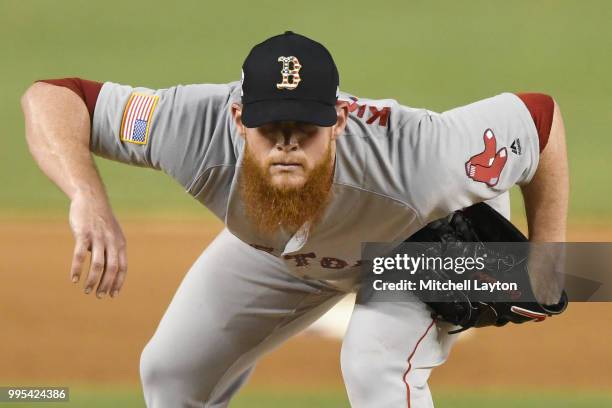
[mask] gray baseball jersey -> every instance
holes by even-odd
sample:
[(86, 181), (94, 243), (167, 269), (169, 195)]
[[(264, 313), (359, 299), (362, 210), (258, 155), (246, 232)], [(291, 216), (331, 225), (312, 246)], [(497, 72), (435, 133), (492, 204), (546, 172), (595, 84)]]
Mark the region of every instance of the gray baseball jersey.
[[(94, 113), (91, 146), (93, 152), (117, 161), (164, 170), (181, 184), (185, 190), (225, 221), (226, 227), (189, 270), (141, 357), (140, 369), (146, 404), (150, 407), (227, 407), (233, 395), (244, 384), (258, 359), (320, 316), (358, 283), (361, 241), (402, 241), (429, 221), (476, 202), (487, 200), (508, 217), (509, 213), (508, 190), (514, 184), (528, 183), (536, 170), (539, 154), (538, 134), (527, 109), (515, 94), (503, 94), (443, 113), (405, 107), (392, 100), (368, 100), (343, 93), (339, 96), (350, 103), (350, 116), (345, 133), (338, 139), (332, 191), (333, 196), (320, 222), (313, 226), (306, 225), (292, 237), (282, 233), (270, 238), (259, 235), (245, 216), (237, 186), (244, 146), (229, 112), (232, 102), (240, 102), (240, 83), (221, 85), (189, 85), (154, 91), (109, 83), (103, 85)], [(406, 291), (398, 301), (356, 302), (341, 353), (342, 372), (351, 406), (358, 408), (398, 407), (431, 408), (433, 403), (427, 383), (432, 367), (443, 364), (456, 337), (448, 334), (449, 326), (431, 319), (428, 307)]]
[(372, 100), (341, 93), (340, 98), (350, 102), (350, 114), (346, 131), (338, 140), (332, 191), (333, 197), (320, 222), (314, 226), (307, 225), (292, 236), (280, 233), (273, 237), (261, 236), (245, 216), (237, 186), (244, 143), (237, 131), (230, 112), (231, 103), (240, 101), (240, 82), (222, 85), (189, 85), (156, 90), (104, 83), (94, 112), (91, 148), (95, 153), (114, 160), (162, 170), (178, 181), (187, 191), (221, 219), (232, 233), (246, 243), (283, 259), (294, 275), (334, 282), (348, 282), (355, 274), (360, 258), (360, 243), (368, 241), (401, 241), (430, 221), (476, 202), (488, 200), (503, 213), (508, 213), (507, 196), (494, 200), (512, 186), (528, 182), (536, 171), (539, 155), (537, 131), (527, 108), (516, 95), (506, 93), (439, 114), (426, 110), (406, 107), (393, 100)]

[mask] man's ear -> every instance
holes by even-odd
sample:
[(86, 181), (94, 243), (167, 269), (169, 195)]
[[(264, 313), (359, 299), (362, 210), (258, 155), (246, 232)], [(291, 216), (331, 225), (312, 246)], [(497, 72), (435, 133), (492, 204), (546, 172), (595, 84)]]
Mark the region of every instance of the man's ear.
[(344, 131), (347, 123), (349, 111), (349, 102), (341, 100), (337, 100), (336, 104), (337, 120), (336, 124), (334, 125), (333, 134), (334, 139), (340, 136)]
[(232, 103), (231, 108), (231, 113), (234, 119), (237, 129), (239, 133), (243, 138), (246, 137), (246, 128), (242, 122), (241, 118), (242, 112), (242, 108), (240, 104), (236, 103)]

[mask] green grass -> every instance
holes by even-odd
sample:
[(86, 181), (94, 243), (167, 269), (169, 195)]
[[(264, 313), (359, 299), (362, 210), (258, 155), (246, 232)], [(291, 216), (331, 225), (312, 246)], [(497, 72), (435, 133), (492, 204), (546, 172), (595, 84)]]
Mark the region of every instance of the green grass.
[[(612, 162), (612, 138), (609, 131), (612, 120), (612, 81), (609, 70), (612, 65), (612, 4), (608, 1), (469, 1), (410, 2), (397, 0), (384, 2), (311, 0), (300, 2), (259, 1), (207, 2), (192, 0), (171, 3), (109, 0), (101, 2), (30, 0), (4, 0), (0, 2), (0, 48), (2, 64), (0, 79), (0, 171), (3, 187), (0, 191), (0, 210), (32, 211), (66, 209), (63, 195), (44, 178), (29, 156), (24, 140), (19, 97), (31, 82), (38, 78), (74, 76), (152, 87), (167, 87), (178, 83), (227, 82), (239, 78), (240, 66), (251, 45), (289, 28), (323, 42), (335, 57), (341, 76), (341, 89), (372, 98), (391, 97), (407, 105), (440, 111), (505, 91), (544, 91), (556, 97), (565, 115), (572, 174), (571, 214), (576, 217), (612, 216)], [(100, 166), (115, 206), (120, 210), (154, 212), (164, 209), (188, 214), (202, 209), (168, 178), (149, 171), (101, 161)]]
[[(577, 408), (600, 408), (612, 406), (612, 393), (552, 391), (548, 390), (537, 393), (533, 391), (523, 392), (514, 390), (506, 392), (496, 391), (486, 391), (482, 392), (474, 391), (445, 391), (434, 393), (434, 400), (436, 408)], [(292, 392), (284, 391), (273, 392), (251, 390), (238, 396), (230, 406), (232, 408), (342, 408), (350, 408), (344, 393), (340, 391), (328, 391), (317, 393), (313, 391)], [(126, 389), (78, 389), (71, 392), (70, 403), (4, 403), (0, 403), (0, 407), (27, 407), (31, 408), (52, 407), (123, 408), (145, 408), (144, 401), (139, 391)]]
[(436, 408), (487, 408), (491, 407), (498, 408), (602, 408), (612, 406), (612, 394), (579, 392), (574, 393), (565, 391), (555, 392), (546, 390), (542, 392), (527, 391), (526, 393), (519, 390), (511, 390), (506, 392), (499, 391), (495, 392), (487, 391), (481, 393), (476, 391), (468, 392), (463, 391), (455, 392), (443, 392), (436, 395), (434, 392), (434, 400)]

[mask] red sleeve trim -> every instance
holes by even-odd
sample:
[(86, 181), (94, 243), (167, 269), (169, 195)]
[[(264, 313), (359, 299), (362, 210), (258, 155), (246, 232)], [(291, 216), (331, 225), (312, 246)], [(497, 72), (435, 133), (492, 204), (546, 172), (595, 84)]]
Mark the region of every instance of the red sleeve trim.
[(539, 93), (517, 93), (516, 95), (522, 100), (528, 109), (532, 117), (538, 133), (539, 141), (539, 150), (542, 152), (548, 141), (552, 124), (554, 109), (554, 99), (548, 95)]
[(64, 78), (60, 79), (51, 79), (39, 80), (35, 82), (43, 82), (58, 86), (62, 86), (72, 90), (74, 92), (83, 100), (87, 107), (91, 120), (93, 120), (93, 115), (98, 96), (102, 87), (103, 83), (77, 78)]

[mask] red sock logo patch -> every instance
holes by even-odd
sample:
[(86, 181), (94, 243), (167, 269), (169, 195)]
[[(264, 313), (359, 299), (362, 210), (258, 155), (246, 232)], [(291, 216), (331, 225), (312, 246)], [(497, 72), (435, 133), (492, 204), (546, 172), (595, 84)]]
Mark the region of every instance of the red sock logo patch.
[(497, 145), (495, 135), (491, 129), (487, 129), (484, 133), (484, 150), (470, 158), (465, 164), (466, 175), (474, 181), (486, 183), (488, 186), (493, 187), (498, 183), (500, 175), (507, 161), (507, 149), (504, 147), (497, 151)]

